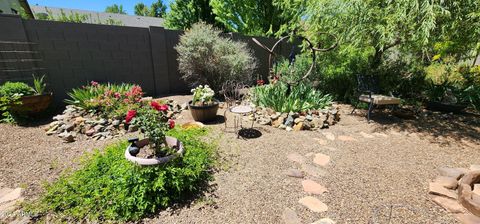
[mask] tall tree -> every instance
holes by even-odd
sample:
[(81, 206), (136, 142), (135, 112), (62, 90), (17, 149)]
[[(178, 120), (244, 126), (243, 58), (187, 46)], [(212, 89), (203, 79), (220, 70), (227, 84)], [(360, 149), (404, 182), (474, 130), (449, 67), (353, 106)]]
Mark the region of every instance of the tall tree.
[(106, 7), (105, 12), (110, 13), (123, 14), (127, 14), (125, 10), (124, 12), (123, 5), (119, 4), (121, 5), (114, 4), (110, 6), (108, 6)]
[(163, 4), (162, 0), (157, 0), (157, 1), (153, 3), (150, 7), (148, 7), (143, 3), (137, 3), (134, 7), (134, 11), (135, 15), (155, 17), (164, 18), (166, 13), (166, 5)]
[(218, 22), (224, 25), (227, 30), (241, 33), (249, 35), (272, 35), (277, 32), (280, 28), (288, 19), (283, 18), (278, 7), (273, 4), (274, 0), (211, 0), (210, 4)]
[(134, 7), (134, 14), (140, 16), (150, 16), (150, 12), (147, 6), (143, 3), (137, 3)]
[(221, 24), (215, 22), (215, 16), (210, 5), (210, 0), (174, 0), (170, 5), (170, 10), (165, 19), (166, 19), (165, 24), (167, 28), (176, 29), (187, 29), (191, 27), (195, 23), (201, 21), (218, 26)]

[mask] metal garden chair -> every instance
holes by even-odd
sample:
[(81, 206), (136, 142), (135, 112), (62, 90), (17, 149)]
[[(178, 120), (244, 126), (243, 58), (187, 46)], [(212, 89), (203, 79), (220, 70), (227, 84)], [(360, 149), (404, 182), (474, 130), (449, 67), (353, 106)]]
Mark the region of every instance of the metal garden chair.
[[(225, 109), (224, 113), (225, 125), (225, 132), (228, 128), (227, 116), (227, 112), (234, 114), (233, 121), (233, 128), (235, 133), (237, 133), (237, 137), (239, 137), (239, 130), (243, 129), (242, 122), (242, 116), (251, 113), (255, 114), (254, 112), (254, 108), (249, 105), (246, 100), (248, 93), (248, 86), (234, 81), (226, 81), (222, 86), (221, 92), (224, 96), (225, 102)], [(252, 123), (250, 128), (254, 128), (253, 127), (255, 120), (253, 118)]]

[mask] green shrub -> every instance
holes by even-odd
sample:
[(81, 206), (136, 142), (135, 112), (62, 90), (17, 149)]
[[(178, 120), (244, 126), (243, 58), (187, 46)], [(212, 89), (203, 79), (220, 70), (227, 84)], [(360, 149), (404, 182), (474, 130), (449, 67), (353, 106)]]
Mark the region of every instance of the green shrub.
[(156, 212), (161, 209), (186, 199), (190, 199), (195, 193), (199, 193), (205, 186), (206, 182), (212, 179), (211, 172), (213, 161), (214, 145), (202, 142), (199, 138), (207, 133), (205, 129), (191, 129), (187, 130), (173, 129), (167, 134), (182, 141), (186, 150), (184, 155), (163, 165), (148, 167), (140, 167), (124, 159), (124, 152), (127, 146), (125, 142), (106, 147), (104, 151), (97, 151), (86, 156), (82, 161), (81, 168), (76, 171), (62, 175), (58, 180), (46, 186), (46, 192), (37, 201), (26, 205), (26, 210), (42, 215), (49, 213), (55, 213), (59, 219), (70, 222), (79, 222), (87, 220), (95, 222), (103, 222), (107, 220), (126, 221), (134, 221)]
[(256, 67), (256, 61), (246, 43), (234, 41), (220, 36), (221, 31), (213, 28), (212, 26), (204, 23), (198, 23), (193, 25), (191, 29), (186, 31), (180, 38), (180, 42), (175, 48), (178, 53), (179, 71), (183, 74), (182, 78), (194, 86), (206, 84), (212, 87), (214, 91), (218, 92), (226, 81), (231, 80), (247, 83), (253, 81), (253, 74)]
[(35, 93), (34, 89), (27, 84), (22, 82), (7, 82), (0, 86), (0, 96), (9, 96), (18, 95), (23, 96), (32, 95)]
[(35, 91), (35, 93), (40, 95), (44, 93), (46, 88), (46, 83), (44, 81), (45, 76), (44, 75), (39, 78), (34, 76), (33, 77), (33, 83), (34, 83), (33, 87)]
[(252, 99), (255, 105), (271, 108), (278, 112), (298, 112), (316, 109), (323, 109), (331, 104), (332, 98), (328, 95), (323, 94), (308, 84), (302, 83), (291, 87), (290, 92), (287, 85), (282, 82), (276, 82), (275, 84), (263, 85), (252, 88)]

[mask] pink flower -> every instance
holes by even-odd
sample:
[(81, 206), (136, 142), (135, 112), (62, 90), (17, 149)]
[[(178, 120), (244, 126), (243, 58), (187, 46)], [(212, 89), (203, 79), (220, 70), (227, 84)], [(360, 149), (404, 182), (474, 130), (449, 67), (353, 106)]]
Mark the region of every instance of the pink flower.
[(121, 97), (121, 94), (117, 92), (115, 94), (114, 92), (114, 97), (118, 99)]
[(257, 80), (257, 85), (262, 86), (260, 85), (264, 85), (264, 80)]
[(129, 124), (134, 117), (136, 116), (137, 112), (134, 110), (130, 110), (127, 112), (126, 119), (125, 117), (126, 124)]
[(159, 111), (167, 111), (169, 109), (168, 105), (164, 104), (165, 105), (160, 105)]
[(99, 83), (94, 81), (92, 81), (90, 82), (91, 86), (95, 86), (94, 87), (98, 86)]
[(173, 129), (175, 126), (175, 121), (173, 119), (169, 119), (168, 121), (170, 129)]

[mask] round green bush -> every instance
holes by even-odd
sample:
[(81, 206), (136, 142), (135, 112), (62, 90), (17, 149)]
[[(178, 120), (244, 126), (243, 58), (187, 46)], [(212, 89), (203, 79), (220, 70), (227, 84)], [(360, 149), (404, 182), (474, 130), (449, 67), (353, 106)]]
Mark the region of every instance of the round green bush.
[(32, 95), (35, 93), (34, 89), (25, 83), (21, 82), (7, 82), (0, 86), (0, 96), (8, 96), (8, 97), (12, 96), (16, 94), (25, 96)]
[(47, 185), (45, 194), (37, 201), (27, 205), (27, 209), (42, 216), (48, 213), (53, 213), (62, 221), (75, 222), (83, 220), (96, 221), (112, 220), (119, 221), (131, 221), (140, 219), (172, 204), (192, 197), (192, 195), (204, 189), (208, 180), (211, 180), (211, 170), (213, 163), (213, 151), (216, 146), (199, 141), (199, 137), (207, 134), (205, 129), (173, 129), (167, 134), (182, 141), (186, 150), (184, 155), (162, 166), (140, 167), (124, 159), (124, 151), (128, 144), (124, 142), (106, 147), (103, 151), (97, 151), (85, 157), (79, 170), (63, 175), (56, 181)]

